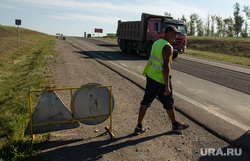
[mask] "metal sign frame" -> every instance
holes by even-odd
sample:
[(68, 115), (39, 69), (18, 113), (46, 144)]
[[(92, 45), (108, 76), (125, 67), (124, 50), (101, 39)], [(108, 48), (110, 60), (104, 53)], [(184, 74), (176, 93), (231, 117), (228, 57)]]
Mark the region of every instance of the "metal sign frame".
[(18, 46), (20, 44), (19, 39), (19, 25), (21, 25), (21, 19), (15, 19), (15, 24), (17, 25), (18, 31)]
[(15, 24), (17, 25), (21, 25), (21, 19), (15, 19)]
[[(92, 86), (90, 87), (79, 87), (61, 88), (50, 89), (38, 90), (32, 90), (28, 92), (29, 98), (30, 116), (30, 125), (31, 131), (32, 145), (34, 142), (35, 134), (33, 134), (33, 127), (38, 126), (46, 125), (51, 124), (65, 123), (72, 122), (80, 121), (85, 120), (95, 119), (99, 118), (110, 117), (110, 124), (109, 128), (107, 125), (105, 128), (110, 135), (113, 140), (115, 137), (112, 130), (112, 93), (112, 86)], [(59, 90), (70, 90), (71, 102), (71, 106), (72, 120), (51, 122), (35, 124), (33, 124), (32, 109), (32, 99), (31, 94), (37, 92), (53, 91), (57, 91)], [(109, 88), (110, 94), (109, 101), (110, 99), (110, 106), (109, 108), (110, 112), (108, 115), (104, 115), (95, 117), (92, 117), (80, 119), (75, 119), (74, 115), (74, 111), (73, 94), (73, 90), (78, 89), (88, 89), (90, 88)]]
[(103, 33), (103, 29), (97, 28), (95, 28), (95, 33)]

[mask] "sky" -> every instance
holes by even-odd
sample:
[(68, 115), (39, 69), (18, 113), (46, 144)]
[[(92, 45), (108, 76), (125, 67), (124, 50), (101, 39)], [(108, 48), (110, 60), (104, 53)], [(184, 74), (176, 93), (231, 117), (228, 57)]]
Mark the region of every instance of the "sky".
[[(67, 36), (84, 36), (84, 32), (92, 34), (96, 36), (103, 36), (109, 33), (116, 33), (117, 25), (118, 20), (127, 21), (138, 21), (141, 17), (141, 13), (147, 13), (159, 15), (164, 15), (165, 12), (170, 13), (173, 18), (177, 19), (182, 17), (183, 14), (189, 21), (189, 16), (194, 13), (198, 14), (201, 19), (205, 22), (208, 15), (212, 15), (214, 14), (221, 17), (226, 18), (230, 16), (233, 17), (234, 8), (233, 10), (234, 3), (239, 2), (242, 12), (244, 5), (249, 6), (250, 4), (250, 0), (179, 0), (175, 1), (171, 0), (0, 0), (0, 25), (9, 26), (15, 26), (15, 19), (21, 19), (21, 28), (25, 28), (52, 35), (58, 33), (62, 33)], [(94, 32), (95, 28), (103, 29), (103, 33), (98, 34)], [(240, 13), (244, 18), (244, 12)]]

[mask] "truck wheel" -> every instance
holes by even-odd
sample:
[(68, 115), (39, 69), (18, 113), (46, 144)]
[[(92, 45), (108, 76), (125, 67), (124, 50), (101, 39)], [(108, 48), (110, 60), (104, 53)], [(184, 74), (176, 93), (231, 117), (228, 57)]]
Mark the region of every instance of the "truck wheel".
[(173, 55), (173, 60), (177, 58), (178, 54), (178, 52), (174, 52)]
[(119, 47), (120, 45), (120, 39), (118, 37), (117, 41)]
[(127, 51), (126, 45), (125, 41), (120, 40), (120, 48), (123, 53), (126, 53)]
[(145, 50), (146, 54), (149, 56), (150, 56), (152, 47), (152, 43), (150, 43), (146, 46), (146, 50), (145, 48), (146, 52)]
[(134, 51), (132, 43), (130, 40), (127, 44), (127, 51), (130, 55), (131, 54), (135, 53), (135, 49)]

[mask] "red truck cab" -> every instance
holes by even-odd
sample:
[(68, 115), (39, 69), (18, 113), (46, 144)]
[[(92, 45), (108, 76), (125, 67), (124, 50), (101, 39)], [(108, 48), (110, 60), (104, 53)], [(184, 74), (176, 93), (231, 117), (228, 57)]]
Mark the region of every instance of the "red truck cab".
[(172, 57), (176, 58), (178, 54), (178, 53), (182, 53), (185, 51), (187, 42), (187, 36), (186, 27), (183, 21), (171, 19), (157, 18), (150, 18), (148, 22), (147, 36), (146, 38), (147, 42), (151, 42), (152, 43), (159, 39), (161, 39), (164, 37), (165, 33), (165, 29), (168, 25), (172, 25), (176, 27), (180, 32), (181, 30), (181, 34), (177, 34), (177, 36), (175, 42), (171, 43), (174, 49), (174, 56)]

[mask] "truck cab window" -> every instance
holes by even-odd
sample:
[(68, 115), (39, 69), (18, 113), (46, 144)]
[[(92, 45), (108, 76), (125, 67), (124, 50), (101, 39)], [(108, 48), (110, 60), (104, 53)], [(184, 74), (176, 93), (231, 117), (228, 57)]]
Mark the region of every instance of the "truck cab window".
[(183, 35), (187, 33), (186, 28), (186, 26), (182, 24), (181, 25), (179, 24), (175, 24), (163, 23), (162, 31), (165, 32), (165, 28), (169, 25), (173, 25), (174, 26), (180, 31), (181, 31), (181, 35), (182, 33)]
[(158, 32), (159, 34), (160, 32), (160, 22), (155, 22), (154, 25), (154, 30)]

